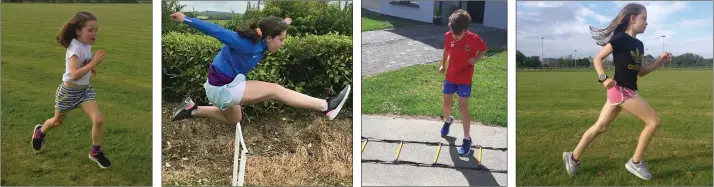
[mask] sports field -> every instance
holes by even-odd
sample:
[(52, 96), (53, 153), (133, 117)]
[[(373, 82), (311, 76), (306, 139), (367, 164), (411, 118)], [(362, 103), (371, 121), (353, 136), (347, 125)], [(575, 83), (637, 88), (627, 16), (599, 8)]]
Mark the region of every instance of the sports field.
[[(104, 185), (120, 186), (125, 185), (151, 186), (151, 149), (152, 109), (151, 105), (152, 85), (152, 4), (20, 4), (2, 3), (2, 59), (1, 63), (2, 79), (2, 125), (1, 130), (2, 156), (2, 185), (20, 185), (27, 186), (50, 185), (56, 186), (63, 185), (81, 186)], [(104, 60), (97, 68), (97, 76), (91, 79), (97, 94), (96, 98), (104, 118), (104, 135), (102, 148), (112, 163), (111, 169), (101, 169), (87, 156), (91, 146), (91, 120), (80, 110), (71, 111), (61, 127), (54, 129), (48, 133), (42, 151), (35, 151), (30, 144), (33, 126), (53, 116), (55, 93), (65, 69), (64, 61), (65, 49), (56, 44), (55, 38), (61, 26), (77, 12), (83, 10), (90, 11), (98, 17), (99, 29), (96, 43), (93, 47), (93, 53), (101, 49), (107, 51)]]
[(642, 121), (630, 114), (623, 111), (604, 134), (600, 136), (582, 156), (578, 176), (571, 178), (567, 175), (561, 157), (563, 151), (573, 151), (582, 135), (596, 120), (605, 101), (605, 89), (596, 81), (597, 77), (595, 71), (561, 72), (517, 72), (517, 118), (516, 136), (517, 146), (517, 185), (538, 186), (560, 185), (571, 186), (579, 186), (636, 185), (643, 186), (666, 185), (685, 186), (689, 185), (712, 186), (712, 69), (693, 70), (656, 70), (638, 81), (639, 93), (655, 110), (660, 116), (662, 123), (645, 153), (645, 159), (653, 176), (651, 181), (641, 180), (628, 172), (624, 166), (626, 161), (632, 157), (640, 133), (644, 125)]

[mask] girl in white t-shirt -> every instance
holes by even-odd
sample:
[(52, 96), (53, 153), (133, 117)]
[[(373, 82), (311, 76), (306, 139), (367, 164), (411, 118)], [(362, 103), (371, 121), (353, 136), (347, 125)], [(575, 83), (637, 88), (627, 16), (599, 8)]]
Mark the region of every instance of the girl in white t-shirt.
[(92, 161), (96, 161), (101, 168), (106, 168), (110, 167), (111, 163), (104, 155), (100, 148), (102, 137), (102, 130), (103, 120), (102, 115), (95, 100), (95, 91), (90, 82), (91, 75), (96, 75), (95, 67), (102, 62), (104, 55), (104, 51), (98, 51), (93, 57), (91, 53), (91, 46), (95, 42), (98, 29), (97, 17), (88, 12), (78, 12), (64, 25), (57, 36), (57, 41), (62, 47), (66, 48), (65, 65), (65, 72), (62, 78), (62, 82), (57, 89), (56, 94), (54, 117), (45, 121), (43, 125), (37, 124), (33, 130), (32, 145), (35, 150), (40, 150), (47, 132), (51, 129), (60, 126), (63, 122), (68, 112), (79, 107), (88, 115), (92, 122), (92, 146), (89, 157)]

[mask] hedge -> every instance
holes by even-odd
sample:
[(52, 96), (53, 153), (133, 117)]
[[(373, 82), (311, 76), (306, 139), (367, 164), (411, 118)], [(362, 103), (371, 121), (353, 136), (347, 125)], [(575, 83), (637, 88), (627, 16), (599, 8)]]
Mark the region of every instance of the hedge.
[[(273, 54), (267, 54), (255, 68), (247, 75), (249, 80), (257, 80), (276, 83), (290, 89), (312, 96), (323, 98), (338, 92), (346, 85), (352, 85), (352, 48), (352, 37), (330, 34), (328, 35), (309, 35), (298, 37), (288, 36), (282, 49)], [(168, 33), (162, 37), (162, 95), (164, 101), (175, 102), (180, 101), (190, 95), (198, 104), (208, 104), (203, 86), (207, 79), (207, 74), (209, 65), (223, 44), (210, 36), (179, 33)], [(266, 102), (252, 106), (252, 110), (245, 112), (267, 113), (291, 108), (284, 105), (271, 102)], [(351, 99), (345, 105), (346, 109), (351, 109)]]

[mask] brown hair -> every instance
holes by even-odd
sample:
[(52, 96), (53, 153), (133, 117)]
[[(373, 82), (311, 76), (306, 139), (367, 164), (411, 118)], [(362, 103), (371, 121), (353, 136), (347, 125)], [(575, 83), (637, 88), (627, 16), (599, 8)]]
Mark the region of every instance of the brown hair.
[(82, 29), (88, 21), (96, 21), (97, 17), (90, 13), (91, 12), (82, 11), (76, 13), (60, 30), (56, 38), (58, 43), (65, 48), (68, 48), (71, 41), (77, 37), (76, 30)]
[(606, 28), (602, 29), (598, 29), (591, 26), (590, 27), (592, 38), (596, 40), (598, 45), (605, 46), (613, 35), (618, 33), (623, 32), (628, 28), (630, 21), (630, 16), (635, 16), (641, 13), (645, 8), (643, 5), (635, 3), (627, 4), (609, 24)]
[[(284, 20), (273, 16), (268, 16), (258, 21), (252, 22), (248, 28), (237, 27), (236, 31), (240, 36), (252, 39), (254, 43), (258, 42), (262, 39), (268, 37), (268, 36), (273, 37), (280, 35), (282, 32), (287, 30), (289, 25), (283, 21)], [(260, 28), (262, 35), (259, 35), (255, 29)]]
[(449, 22), (448, 24), (453, 34), (459, 35), (463, 32), (467, 30), (471, 21), (471, 18), (468, 12), (462, 9), (458, 9), (453, 12), (452, 13), (449, 17)]

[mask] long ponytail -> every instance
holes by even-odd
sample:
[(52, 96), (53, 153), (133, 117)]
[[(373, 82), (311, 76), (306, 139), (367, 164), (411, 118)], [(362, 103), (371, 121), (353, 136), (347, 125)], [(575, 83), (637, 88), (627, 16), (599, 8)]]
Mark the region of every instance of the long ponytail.
[(591, 32), (592, 38), (596, 40), (597, 45), (604, 46), (608, 43), (611, 37), (615, 34), (626, 31), (630, 23), (630, 17), (638, 15), (642, 11), (646, 9), (643, 5), (635, 3), (627, 4), (609, 24), (606, 28), (600, 29), (591, 26), (589, 27)]
[(252, 39), (254, 43), (256, 43), (269, 36), (271, 37), (275, 37), (279, 35), (283, 32), (287, 30), (288, 24), (283, 21), (284, 20), (273, 16), (269, 16), (257, 21), (255, 21), (250, 24), (248, 28), (237, 27), (236, 31), (241, 37), (248, 38)]
[(97, 17), (89, 12), (83, 11), (82, 12), (78, 12), (66, 23), (63, 26), (56, 37), (57, 43), (65, 48), (69, 47), (70, 42), (77, 37), (77, 30), (84, 28), (84, 27), (88, 21), (97, 20)]

